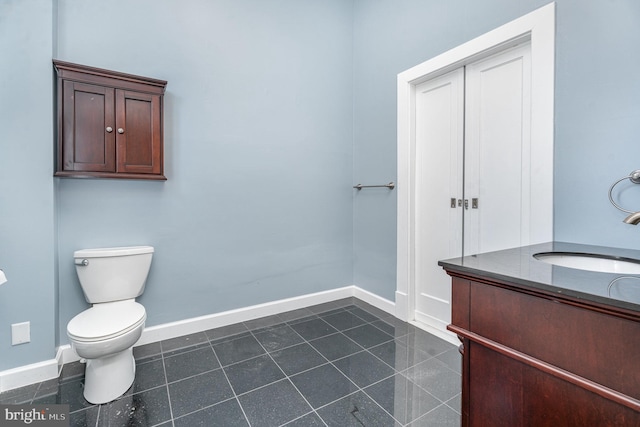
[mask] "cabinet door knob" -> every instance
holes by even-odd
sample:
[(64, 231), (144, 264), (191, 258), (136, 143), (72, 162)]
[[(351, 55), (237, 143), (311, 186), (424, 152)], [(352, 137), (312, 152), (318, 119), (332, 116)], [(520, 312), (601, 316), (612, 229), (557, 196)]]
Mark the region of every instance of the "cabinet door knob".
[(111, 133), (113, 130), (113, 128), (109, 126), (107, 128), (106, 126), (106, 131), (107, 133)]
[(119, 134), (123, 134), (124, 133), (124, 129), (122, 128), (118, 128), (118, 130), (117, 130)]

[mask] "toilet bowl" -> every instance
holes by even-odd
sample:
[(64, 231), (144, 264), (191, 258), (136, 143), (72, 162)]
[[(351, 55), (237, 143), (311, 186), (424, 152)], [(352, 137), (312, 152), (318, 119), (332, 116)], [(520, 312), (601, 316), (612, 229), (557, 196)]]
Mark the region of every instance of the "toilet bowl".
[(106, 403), (116, 398), (126, 392), (133, 382), (135, 377), (135, 364), (132, 352), (132, 347), (139, 339), (143, 331), (146, 318), (146, 313), (144, 307), (132, 300), (118, 302), (98, 304), (74, 317), (67, 326), (67, 333), (73, 348), (80, 357), (86, 359), (84, 396), (91, 403)]
[(67, 334), (73, 348), (80, 358), (86, 359), (84, 397), (89, 403), (100, 404), (114, 400), (126, 392), (132, 386), (135, 376), (135, 362), (133, 356), (133, 347), (140, 337), (145, 326), (146, 312), (144, 307), (134, 299), (143, 292), (153, 252), (153, 247), (125, 247), (75, 251), (74, 256), (78, 275), (87, 301), (93, 303), (92, 307), (76, 315), (67, 325)]

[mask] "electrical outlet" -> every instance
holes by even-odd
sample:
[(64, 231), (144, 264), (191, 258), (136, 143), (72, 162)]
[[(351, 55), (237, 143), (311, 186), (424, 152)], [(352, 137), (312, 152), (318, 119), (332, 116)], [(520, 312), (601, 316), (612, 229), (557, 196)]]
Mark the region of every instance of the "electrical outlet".
[(12, 345), (16, 345), (30, 342), (30, 322), (24, 322), (11, 325), (12, 337)]

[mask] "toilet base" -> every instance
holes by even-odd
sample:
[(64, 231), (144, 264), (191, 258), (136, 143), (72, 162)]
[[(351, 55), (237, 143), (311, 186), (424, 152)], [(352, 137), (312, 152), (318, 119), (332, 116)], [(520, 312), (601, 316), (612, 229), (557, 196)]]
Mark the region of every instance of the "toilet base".
[(97, 359), (88, 359), (86, 364), (85, 373), (84, 396), (87, 401), (93, 404), (102, 404), (114, 400), (124, 394), (132, 386), (135, 376), (135, 363), (132, 347), (121, 352)]

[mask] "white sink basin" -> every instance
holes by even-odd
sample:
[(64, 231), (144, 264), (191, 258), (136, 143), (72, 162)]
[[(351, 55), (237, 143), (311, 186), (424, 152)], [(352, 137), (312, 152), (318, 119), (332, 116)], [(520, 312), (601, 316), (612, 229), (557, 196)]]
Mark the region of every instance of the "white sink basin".
[(640, 260), (597, 254), (556, 252), (546, 252), (532, 255), (538, 260), (563, 267), (600, 272), (626, 274), (640, 274)]

